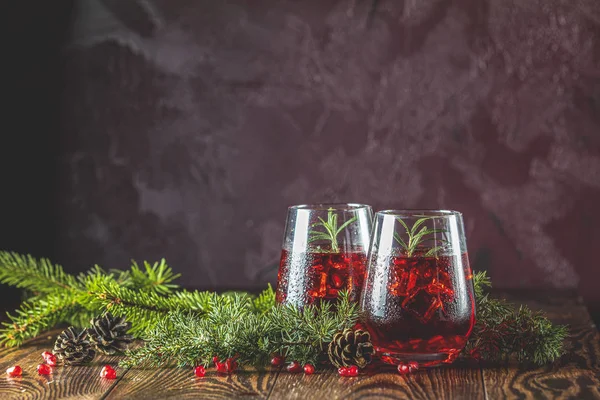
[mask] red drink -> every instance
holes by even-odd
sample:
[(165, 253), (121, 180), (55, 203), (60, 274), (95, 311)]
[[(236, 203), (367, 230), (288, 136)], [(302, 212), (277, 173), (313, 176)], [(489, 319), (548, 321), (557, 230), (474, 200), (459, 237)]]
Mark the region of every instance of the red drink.
[(367, 328), (371, 334), (373, 343), (382, 360), (391, 363), (410, 360), (417, 360), (423, 365), (433, 365), (445, 362), (452, 362), (464, 347), (475, 322), (475, 306), (472, 291), (471, 273), (466, 252), (460, 256), (448, 256), (426, 257), (422, 255), (386, 257), (374, 262), (386, 264), (378, 267), (379, 271), (388, 271), (388, 277), (370, 277), (366, 290), (370, 293), (363, 301)]
[(277, 303), (293, 304), (300, 307), (306, 304), (312, 304), (317, 300), (336, 301), (339, 291), (350, 291), (352, 300), (358, 300), (362, 286), (365, 274), (366, 256), (364, 251), (340, 252), (336, 253), (330, 252), (290, 252), (284, 249), (282, 252), (278, 276), (278, 282), (276, 294)]

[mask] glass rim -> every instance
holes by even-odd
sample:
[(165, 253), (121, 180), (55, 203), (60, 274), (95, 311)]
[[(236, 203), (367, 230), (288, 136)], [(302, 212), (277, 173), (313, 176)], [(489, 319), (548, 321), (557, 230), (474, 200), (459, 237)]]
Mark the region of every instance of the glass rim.
[(386, 215), (398, 217), (423, 217), (440, 218), (454, 216), (459, 217), (463, 216), (461, 212), (453, 210), (431, 209), (390, 209), (386, 210), (381, 210), (376, 212), (377, 215)]
[(332, 208), (337, 211), (351, 211), (355, 210), (368, 209), (373, 207), (367, 204), (357, 203), (314, 203), (312, 204), (307, 204), (293, 205), (288, 207), (288, 210), (304, 210), (323, 211), (327, 211)]

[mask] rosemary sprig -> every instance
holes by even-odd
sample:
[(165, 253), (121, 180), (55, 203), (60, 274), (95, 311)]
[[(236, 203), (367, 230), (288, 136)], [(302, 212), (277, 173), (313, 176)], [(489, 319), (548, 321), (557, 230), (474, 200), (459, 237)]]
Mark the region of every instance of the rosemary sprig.
[[(399, 233), (395, 231), (394, 236), (395, 240), (401, 245), (405, 252), (407, 257), (411, 257), (414, 253), (416, 249), (426, 241), (431, 240), (438, 242), (446, 243), (446, 239), (431, 237), (431, 235), (439, 233), (444, 233), (445, 229), (431, 229), (421, 225), (434, 217), (424, 217), (417, 220), (411, 228), (400, 217), (396, 217), (397, 220), (404, 228), (408, 237), (408, 241), (405, 241)], [(424, 255), (426, 257), (432, 256), (445, 247), (443, 243), (442, 245), (434, 246), (427, 251)]]
[[(311, 225), (311, 229), (309, 232), (309, 243), (320, 240), (330, 241), (332, 252), (337, 253), (339, 252), (339, 247), (337, 237), (344, 229), (357, 220), (357, 217), (355, 216), (343, 223), (339, 228), (337, 227), (338, 219), (338, 215), (334, 212), (333, 208), (329, 208), (328, 211), (327, 221), (320, 217), (317, 218), (321, 221)], [(324, 227), (324, 231), (319, 231), (314, 228), (320, 227)]]

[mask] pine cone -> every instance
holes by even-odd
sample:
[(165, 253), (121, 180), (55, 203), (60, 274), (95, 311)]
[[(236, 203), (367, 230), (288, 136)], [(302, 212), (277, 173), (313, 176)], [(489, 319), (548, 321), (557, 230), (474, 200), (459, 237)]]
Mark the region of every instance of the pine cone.
[(332, 364), (338, 367), (355, 365), (362, 369), (371, 362), (372, 356), (374, 349), (370, 339), (370, 334), (362, 330), (354, 330), (349, 328), (341, 332), (334, 334), (332, 342), (328, 345), (328, 356)]
[(123, 352), (133, 340), (132, 336), (126, 333), (131, 327), (131, 323), (125, 321), (125, 317), (113, 317), (109, 312), (106, 315), (97, 317), (91, 320), (92, 327), (88, 329), (90, 341), (98, 351), (104, 354), (110, 355)]
[(59, 334), (54, 345), (53, 353), (66, 364), (73, 365), (83, 364), (92, 361), (95, 356), (95, 351), (90, 343), (87, 339), (88, 334), (86, 330), (78, 331), (75, 327), (70, 327), (60, 334)]

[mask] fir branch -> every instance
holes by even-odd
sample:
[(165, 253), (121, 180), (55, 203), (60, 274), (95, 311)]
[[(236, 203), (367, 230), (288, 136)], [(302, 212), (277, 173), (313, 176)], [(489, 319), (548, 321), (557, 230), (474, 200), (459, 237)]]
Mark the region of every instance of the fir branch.
[[(212, 363), (212, 357), (216, 356), (222, 359), (236, 357), (239, 364), (264, 365), (273, 354), (280, 354), (303, 363), (317, 363), (322, 355), (326, 346), (338, 330), (354, 326), (358, 318), (358, 309), (355, 303), (350, 302), (348, 294), (344, 293), (339, 298), (336, 310), (328, 303), (322, 303), (317, 306), (307, 306), (302, 311), (292, 306), (277, 305), (267, 310), (255, 307), (250, 297), (234, 293), (231, 297), (223, 296), (214, 296), (211, 300), (210, 310), (201, 319), (181, 311), (172, 312), (145, 336), (145, 346), (130, 352), (122, 365), (131, 366), (146, 363), (159, 366), (169, 365), (188, 366), (201, 364), (207, 366)], [(261, 297), (270, 298), (272, 289), (268, 289)]]
[(275, 292), (270, 284), (268, 284), (268, 288), (265, 290), (258, 296), (253, 300), (253, 309), (255, 313), (260, 314), (264, 314), (271, 310), (274, 305), (276, 300), (276, 296)]
[(0, 334), (0, 344), (9, 347), (17, 346), (23, 343), (26, 339), (32, 338), (53, 327), (67, 318), (68, 316), (76, 314), (77, 307), (77, 298), (72, 292), (58, 292), (48, 294), (47, 296), (30, 301), (23, 302), (20, 307), (12, 314), (6, 313), (10, 321), (1, 323), (4, 327)]
[(35, 295), (54, 292), (58, 289), (69, 290), (73, 290), (78, 288), (78, 284), (77, 279), (73, 276), (64, 272), (63, 268), (59, 265), (53, 264), (47, 259), (36, 259), (29, 255), (22, 255), (12, 252), (0, 251), (0, 283), (32, 291)]
[(201, 314), (208, 303), (207, 298), (212, 295), (209, 293), (181, 291), (171, 296), (162, 296), (153, 291), (135, 290), (124, 287), (114, 281), (102, 279), (88, 281), (87, 290), (88, 298), (84, 300), (91, 308), (109, 311), (114, 315), (119, 316), (125, 315), (132, 324), (131, 334), (140, 335), (153, 326), (170, 311), (176, 310), (191, 311)]
[(94, 266), (86, 273), (75, 276), (65, 273), (62, 267), (44, 259), (36, 259), (28, 255), (5, 252), (0, 252), (0, 282), (26, 290), (32, 294), (29, 298), (14, 315), (8, 315), (12, 322), (4, 324), (4, 328), (0, 330), (0, 343), (8, 347), (20, 345), (24, 339), (30, 338), (61, 323), (66, 323), (79, 327), (86, 326), (92, 317), (110, 310), (119, 315), (126, 315), (134, 325), (131, 333), (139, 335), (154, 324), (169, 311), (180, 309), (200, 312), (208, 302), (209, 293), (183, 291), (172, 293), (178, 286), (171, 282), (180, 275), (174, 273), (164, 260), (153, 264), (144, 262), (144, 269), (140, 268), (136, 262), (132, 262), (132, 268), (127, 271), (114, 270), (107, 272), (98, 266)]
[(155, 292), (163, 295), (167, 295), (180, 286), (172, 283), (175, 279), (179, 278), (182, 274), (175, 274), (167, 264), (164, 258), (159, 262), (152, 264), (146, 261), (143, 263), (144, 271), (139, 267), (136, 261), (132, 261), (132, 265), (130, 271), (118, 271), (119, 275), (117, 279), (123, 285), (128, 288), (136, 290), (145, 290)]
[(477, 308), (477, 321), (465, 350), (466, 354), (484, 360), (493, 362), (504, 361), (514, 357), (518, 362), (530, 362), (541, 365), (554, 361), (564, 353), (564, 341), (568, 334), (567, 326), (555, 325), (542, 314), (538, 312), (534, 312), (525, 306), (515, 308), (504, 300), (492, 299), (488, 294), (484, 293), (484, 289), (491, 286), (491, 282), (485, 272), (478, 272), (473, 277), (474, 288)]

